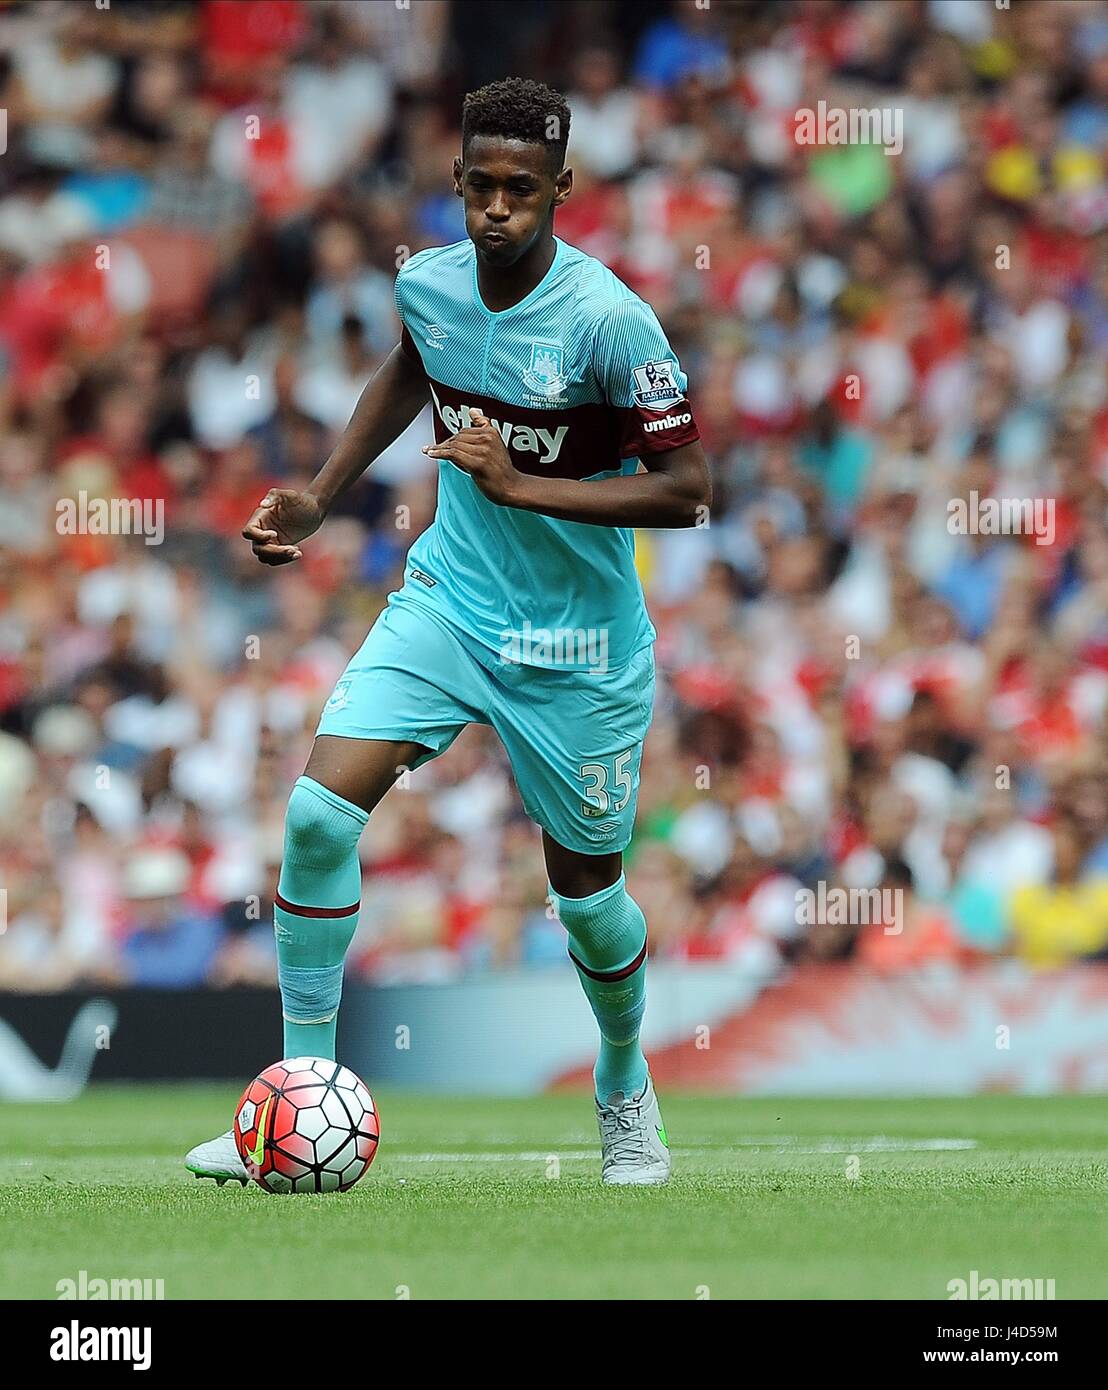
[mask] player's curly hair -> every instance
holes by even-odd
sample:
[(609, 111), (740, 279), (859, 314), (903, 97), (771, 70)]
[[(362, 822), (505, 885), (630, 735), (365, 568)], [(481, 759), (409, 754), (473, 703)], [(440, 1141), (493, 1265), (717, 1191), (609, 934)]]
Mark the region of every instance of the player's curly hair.
[(528, 79), (513, 77), (491, 83), (464, 96), (462, 119), (462, 145), (463, 157), (471, 139), (478, 134), (544, 145), (548, 149), (554, 173), (563, 168), (570, 126), (570, 110), (564, 97), (550, 86)]

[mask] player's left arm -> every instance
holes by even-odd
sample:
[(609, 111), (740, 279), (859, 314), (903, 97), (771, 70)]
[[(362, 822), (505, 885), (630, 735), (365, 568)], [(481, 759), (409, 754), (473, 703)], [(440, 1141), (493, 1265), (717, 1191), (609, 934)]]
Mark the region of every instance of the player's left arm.
[(689, 527), (703, 523), (712, 499), (711, 473), (699, 440), (644, 456), (645, 472), (589, 481), (541, 477), (516, 471), (499, 431), (483, 416), (471, 409), (473, 424), (442, 443), (423, 450), (431, 457), (449, 459), (469, 474), (491, 502), (566, 520), (617, 527)]
[(711, 475), (686, 393), (687, 381), (653, 311), (641, 300), (631, 296), (609, 306), (594, 327), (591, 343), (591, 369), (614, 421), (620, 458), (639, 458), (645, 471), (586, 481), (536, 476), (517, 472), (499, 431), (482, 415), (470, 410), (472, 427), (425, 451), (432, 457), (449, 459), (471, 474), (476, 484), (493, 502), (566, 520), (618, 527), (687, 527), (703, 523), (712, 498)]

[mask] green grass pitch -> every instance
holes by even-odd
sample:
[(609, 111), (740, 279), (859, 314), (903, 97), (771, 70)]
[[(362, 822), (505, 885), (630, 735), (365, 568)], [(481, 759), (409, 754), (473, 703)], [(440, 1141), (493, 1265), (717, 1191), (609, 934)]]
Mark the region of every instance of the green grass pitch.
[(509, 1102), (380, 1094), (383, 1142), (367, 1178), (348, 1194), (291, 1198), (194, 1179), (180, 1164), (186, 1148), (225, 1127), (236, 1097), (232, 1087), (98, 1087), (68, 1106), (0, 1105), (0, 1298), (52, 1299), (62, 1278), (161, 1278), (166, 1298), (782, 1298), (945, 1299), (948, 1280), (970, 1277), (1054, 1279), (1057, 1299), (1108, 1298), (1108, 1100), (1094, 1097), (1021, 1098), (994, 1096), (965, 1100), (781, 1100), (662, 1096), (676, 1169), (667, 1189), (602, 1189), (590, 1101), (570, 1094)]

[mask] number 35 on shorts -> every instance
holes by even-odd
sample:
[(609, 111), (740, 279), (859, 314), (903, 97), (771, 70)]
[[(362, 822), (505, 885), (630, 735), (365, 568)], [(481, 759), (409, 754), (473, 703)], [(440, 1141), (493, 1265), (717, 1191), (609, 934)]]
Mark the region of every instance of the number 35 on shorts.
[(622, 812), (630, 801), (634, 791), (634, 759), (639, 748), (632, 748), (616, 755), (610, 766), (604, 762), (597, 761), (582, 764), (579, 773), (584, 789), (581, 810), (585, 817), (594, 818)]

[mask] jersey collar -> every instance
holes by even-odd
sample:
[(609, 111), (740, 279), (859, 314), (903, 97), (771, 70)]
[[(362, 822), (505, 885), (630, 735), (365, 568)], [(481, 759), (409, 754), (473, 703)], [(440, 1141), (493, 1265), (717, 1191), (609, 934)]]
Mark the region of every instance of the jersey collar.
[(524, 309), (535, 300), (552, 279), (559, 268), (564, 256), (565, 243), (555, 236), (555, 253), (547, 272), (528, 294), (515, 304), (498, 311), (489, 310), (481, 297), (477, 275), (477, 258), (475, 245), (471, 242), (472, 250), (472, 282), (474, 303), (488, 319), (504, 319)]

